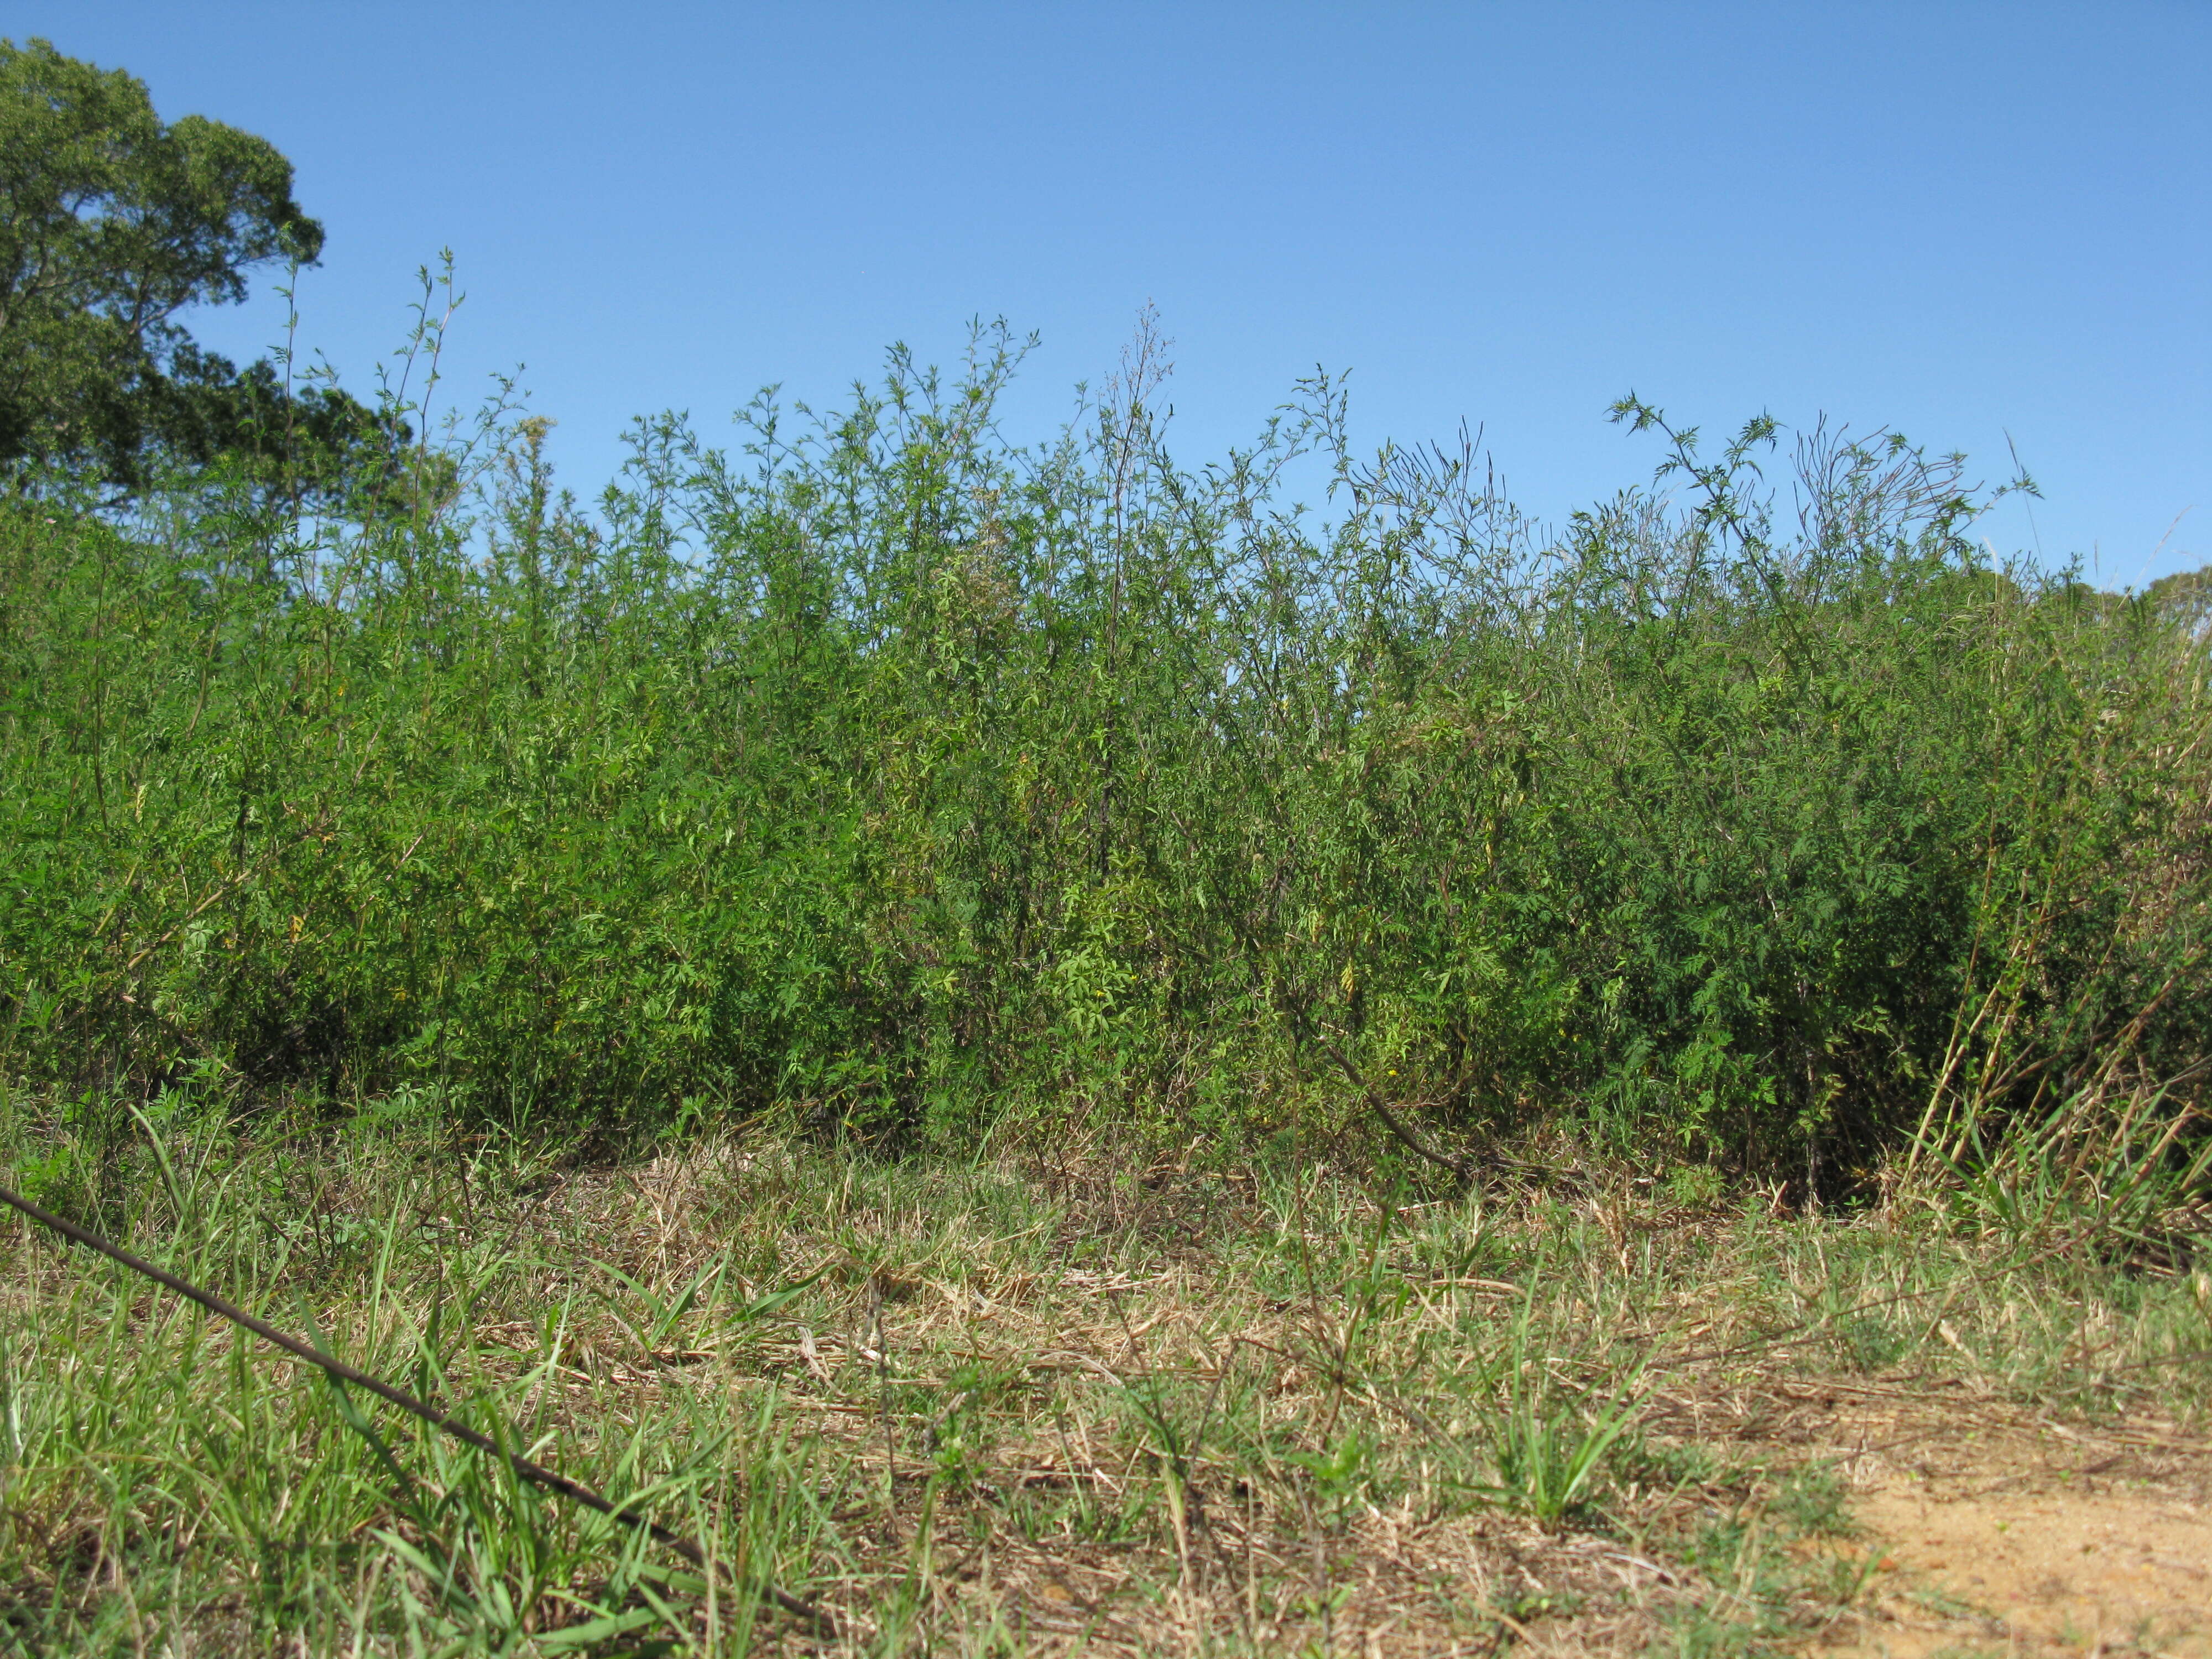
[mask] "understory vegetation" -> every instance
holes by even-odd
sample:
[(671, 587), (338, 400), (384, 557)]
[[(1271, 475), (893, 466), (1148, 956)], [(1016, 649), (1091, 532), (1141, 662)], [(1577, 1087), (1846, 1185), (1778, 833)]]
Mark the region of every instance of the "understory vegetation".
[(1465, 451), (1351, 453), (1340, 388), (1312, 382), (1251, 450), (1194, 471), (1166, 453), (1149, 334), (1088, 416), (1042, 448), (1008, 444), (992, 414), (1019, 349), (987, 330), (962, 375), (940, 380), (895, 353), (883, 386), (805, 428), (763, 399), (727, 453), (672, 417), (637, 425), (628, 471), (589, 513), (554, 488), (542, 421), (500, 409), (392, 464), (362, 514), (312, 513), (261, 473), (204, 469), (124, 515), (81, 510), (51, 481), (0, 511), (0, 1057), (18, 1082), (80, 1109), (185, 1089), (627, 1145), (682, 1125), (770, 1115), (884, 1147), (957, 1146), (1080, 1122), (1232, 1158), (1288, 1132), (1382, 1124), (1471, 1147), (1565, 1126), (1596, 1145), (1789, 1182), (1800, 1202), (1866, 1194), (1903, 1148), (1957, 1166), (2030, 1123), (2112, 1179), (2190, 1162), (2212, 1014), (2205, 942), (2208, 693), (2195, 612), (2171, 594), (2123, 599), (1989, 561), (1960, 467), (1887, 437), (1780, 436), (1759, 421), (1714, 459), (1632, 399), (1618, 412), (1659, 445), (1662, 479), (1540, 534)]

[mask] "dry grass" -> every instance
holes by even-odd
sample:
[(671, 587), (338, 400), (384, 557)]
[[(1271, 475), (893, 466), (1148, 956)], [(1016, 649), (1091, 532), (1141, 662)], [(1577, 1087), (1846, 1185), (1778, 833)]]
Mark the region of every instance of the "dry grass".
[[(719, 1563), (710, 1584), (392, 1420), (377, 1423), (410, 1488), (346, 1421), (324, 1383), (16, 1227), (5, 1233), (7, 1488), (0, 1497), (0, 1627), (29, 1650), (359, 1652), (684, 1651), (1356, 1653), (1729, 1651), (1850, 1638), (1898, 1598), (1880, 1553), (1855, 1535), (1852, 1499), (1945, 1448), (2023, 1437), (2154, 1485), (2201, 1480), (2206, 1310), (2188, 1272), (2051, 1255), (1891, 1215), (1830, 1220), (1669, 1198), (1666, 1182), (1572, 1171), (1489, 1200), (1390, 1195), (1336, 1170), (1122, 1171), (1085, 1152), (991, 1166), (869, 1164), (763, 1138), (703, 1146), (637, 1167), (584, 1170), (493, 1146), (465, 1163), (392, 1143), (228, 1152), (181, 1139), (135, 1231), (174, 1263), (289, 1325), (307, 1311), (346, 1357), (502, 1424), (536, 1455), (613, 1492), (638, 1492)], [(835, 1619), (810, 1626), (761, 1600), (772, 1578)]]

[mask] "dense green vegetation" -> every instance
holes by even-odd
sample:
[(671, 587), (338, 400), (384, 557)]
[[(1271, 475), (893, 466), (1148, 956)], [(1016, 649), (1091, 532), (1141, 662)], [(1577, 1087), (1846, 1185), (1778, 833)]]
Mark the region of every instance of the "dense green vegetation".
[(1498, 1134), (1542, 1119), (1844, 1191), (1925, 1122), (1953, 1149), (2022, 1113), (2194, 1074), (2212, 1038), (2203, 943), (2206, 686), (2188, 609), (1990, 567), (1958, 469), (1891, 439), (1801, 438), (1790, 483), (1767, 489), (1778, 435), (1757, 422), (1715, 462), (1632, 402), (1672, 472), (1547, 534), (1518, 517), (1465, 453), (1348, 451), (1338, 389), (1315, 382), (1249, 451), (1194, 471), (1165, 453), (1143, 359), (1059, 442), (1024, 450), (1000, 437), (992, 410), (1019, 351), (987, 331), (962, 376), (940, 380), (895, 355), (882, 387), (801, 434), (764, 401), (729, 454), (672, 419), (639, 424), (627, 474), (589, 514), (553, 489), (540, 422), (495, 414), (470, 445), (417, 443), (374, 512), (314, 517), (243, 469), (201, 470), (125, 518), (76, 509), (53, 483), (16, 494), (0, 524), (0, 1000), (9, 1069), (40, 1087), (150, 1091), (198, 1078), (356, 1106), (629, 1133), (702, 1115), (789, 1108), (866, 1134), (966, 1139), (1014, 1116), (1107, 1118), (1188, 1144), (1340, 1123), (1365, 1097), (1437, 1131)]

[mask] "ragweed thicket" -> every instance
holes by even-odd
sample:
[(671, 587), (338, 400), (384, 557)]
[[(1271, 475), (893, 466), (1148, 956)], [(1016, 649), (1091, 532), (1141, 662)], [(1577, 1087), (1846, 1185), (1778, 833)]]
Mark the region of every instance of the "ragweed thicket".
[(2212, 1011), (2204, 953), (2207, 689), (2194, 617), (2168, 596), (2121, 599), (1988, 561), (1960, 468), (1893, 440), (1749, 428), (1715, 459), (1632, 402), (1665, 474), (1547, 534), (1517, 514), (1468, 451), (1349, 451), (1340, 389), (1316, 380), (1244, 451), (1192, 469), (1162, 443), (1146, 352), (1056, 442), (1018, 447), (993, 422), (1018, 343), (986, 330), (963, 374), (940, 379), (895, 354), (883, 385), (819, 421), (756, 403), (728, 451), (672, 418), (639, 423), (625, 475), (590, 512), (555, 489), (540, 421), (494, 409), (466, 442), (415, 443), (361, 516), (312, 516), (266, 475), (204, 471), (127, 516), (86, 511), (56, 487), (16, 495), (0, 520), (1, 1035), (10, 1073), (78, 1112), (185, 1086), (622, 1141), (678, 1123), (781, 1111), (878, 1143), (957, 1145), (1079, 1121), (1178, 1146), (1235, 1149), (1382, 1110), (1462, 1144), (1565, 1124), (1597, 1142), (1792, 1182), (1802, 1197), (1861, 1192), (1908, 1139), (1952, 1158), (2080, 1103), (2166, 1086), (2130, 1137), (2184, 1158)]

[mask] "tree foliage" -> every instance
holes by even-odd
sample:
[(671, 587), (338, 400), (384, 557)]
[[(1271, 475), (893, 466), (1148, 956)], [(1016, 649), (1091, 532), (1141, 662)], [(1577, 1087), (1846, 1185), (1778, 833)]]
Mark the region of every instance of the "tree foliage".
[(373, 412), (335, 387), (291, 388), (267, 362), (240, 370), (193, 343), (179, 316), (192, 306), (240, 302), (256, 267), (315, 263), (325, 231), (293, 198), (293, 165), (267, 140), (198, 115), (161, 122), (143, 83), (120, 70), (100, 70), (34, 38), (26, 46), (0, 40), (0, 464), (36, 461), (134, 490), (165, 460), (199, 465), (226, 454), (299, 491), (327, 496), (387, 447)]

